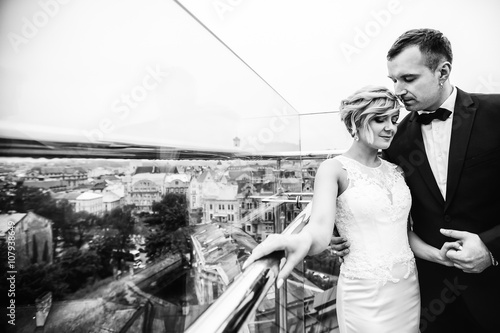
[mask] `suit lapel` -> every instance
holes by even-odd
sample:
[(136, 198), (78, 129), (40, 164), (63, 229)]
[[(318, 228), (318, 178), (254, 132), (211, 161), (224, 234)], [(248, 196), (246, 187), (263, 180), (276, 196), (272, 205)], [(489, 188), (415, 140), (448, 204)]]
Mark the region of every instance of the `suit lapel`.
[(409, 130), (410, 134), (409, 138), (411, 138), (409, 159), (416, 168), (432, 194), (442, 206), (444, 203), (444, 199), (437, 184), (428, 160), (423, 141), (421, 126), (416, 120), (417, 112), (413, 112), (409, 121)]
[(447, 186), (447, 194), (445, 210), (448, 208), (456, 192), (464, 164), (466, 154), (472, 128), (477, 108), (469, 94), (466, 93), (457, 88), (457, 98), (453, 118), (453, 123), (450, 146), (448, 163)]

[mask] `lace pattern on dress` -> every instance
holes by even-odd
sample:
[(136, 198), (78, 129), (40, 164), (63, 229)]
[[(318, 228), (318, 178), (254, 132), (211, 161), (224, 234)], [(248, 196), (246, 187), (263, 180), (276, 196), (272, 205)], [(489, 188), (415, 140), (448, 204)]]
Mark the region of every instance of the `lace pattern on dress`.
[(407, 220), (411, 204), (411, 196), (402, 174), (397, 170), (397, 166), (381, 159), (381, 166), (374, 168), (368, 167), (354, 160), (344, 156), (335, 157), (347, 172), (348, 180), (348, 187), (337, 199), (336, 224), (340, 234), (351, 242), (350, 253), (344, 257), (344, 262), (341, 267), (341, 274), (349, 278), (377, 280), (384, 284), (388, 281), (397, 282), (402, 278), (408, 278), (415, 270), (415, 262), (413, 253), (409, 246), (407, 231)]

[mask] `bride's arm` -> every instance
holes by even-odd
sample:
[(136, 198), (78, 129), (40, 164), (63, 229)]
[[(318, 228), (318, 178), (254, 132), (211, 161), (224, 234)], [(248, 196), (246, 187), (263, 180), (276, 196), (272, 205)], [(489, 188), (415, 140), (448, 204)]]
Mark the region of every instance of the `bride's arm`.
[(323, 162), (318, 169), (315, 179), (311, 215), (310, 220), (306, 226), (297, 234), (288, 235), (274, 234), (270, 235), (252, 251), (252, 253), (244, 264), (243, 270), (256, 260), (270, 253), (281, 250), (285, 251), (286, 260), (278, 276), (277, 281), (285, 279), (291, 272), (296, 265), (301, 262), (306, 255), (313, 255), (321, 252), (326, 249), (329, 244), (333, 232), (336, 209), (336, 201), (338, 190), (338, 185), (340, 174), (344, 172), (339, 161), (331, 159)]
[(303, 229), (300, 233), (307, 233), (311, 239), (311, 245), (308, 254), (312, 255), (320, 253), (326, 249), (329, 245), (333, 234), (335, 216), (336, 212), (336, 199), (339, 192), (339, 179), (344, 171), (339, 161), (331, 159), (323, 162), (318, 169), (315, 179), (314, 186), (314, 190), (311, 215), (309, 223)]
[(428, 244), (421, 239), (411, 228), (411, 216), (408, 223), (408, 237), (410, 246), (416, 257), (433, 262), (448, 266), (454, 266), (452, 261), (446, 257), (446, 253), (450, 250), (459, 251), (462, 247), (459, 242), (448, 242), (444, 243), (441, 249), (436, 248)]

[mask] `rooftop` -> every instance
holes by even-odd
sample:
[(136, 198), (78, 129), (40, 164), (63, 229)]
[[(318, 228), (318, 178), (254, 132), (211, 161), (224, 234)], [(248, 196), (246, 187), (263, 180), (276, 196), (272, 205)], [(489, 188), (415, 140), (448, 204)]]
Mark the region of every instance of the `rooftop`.
[(132, 177), (132, 184), (138, 181), (143, 180), (149, 180), (159, 185), (163, 185), (165, 178), (167, 174), (165, 173), (142, 173), (138, 174), (134, 174)]
[(103, 195), (103, 202), (107, 203), (108, 202), (113, 202), (117, 201), (121, 199), (121, 197), (116, 194), (112, 192), (105, 192)]
[(103, 195), (95, 193), (89, 192), (84, 192), (86, 193), (82, 193), (79, 197), (78, 195), (77, 200), (92, 200), (96, 199), (103, 198)]
[(165, 178), (165, 182), (169, 182), (177, 180), (184, 182), (189, 182), (191, 178), (191, 176), (187, 174), (167, 174)]
[(6, 232), (10, 229), (10, 227), (17, 224), (21, 219), (25, 217), (27, 213), (13, 213), (11, 214), (0, 214), (0, 236), (4, 236)]

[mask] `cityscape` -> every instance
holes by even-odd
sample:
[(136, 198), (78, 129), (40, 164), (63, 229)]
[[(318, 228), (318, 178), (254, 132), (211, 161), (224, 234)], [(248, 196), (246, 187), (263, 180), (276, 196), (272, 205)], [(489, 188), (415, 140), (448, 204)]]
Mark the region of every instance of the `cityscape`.
[[(0, 238), (2, 256), (16, 255), (4, 274), (15, 272), (15, 319), (17, 332), (32, 332), (36, 329), (52, 332), (68, 331), (83, 332), (119, 331), (128, 332), (184, 332), (189, 325), (214, 302), (241, 273), (241, 266), (256, 245), (269, 235), (286, 227), (299, 215), (312, 196), (315, 172), (321, 160), (261, 161), (232, 160), (228, 161), (206, 160), (121, 160), (4, 158), (0, 162)], [(334, 292), (339, 266), (335, 257), (326, 252), (314, 258), (307, 257), (298, 282), (288, 287), (291, 321), (296, 323), (306, 313), (309, 317), (306, 326), (334, 332), (336, 328), (336, 316), (320, 316), (334, 311)], [(271, 333), (274, 303), (271, 290), (249, 330)], [(9, 288), (7, 276), (2, 281), (2, 292), (9, 293)], [(15, 249), (8, 248), (10, 240), (15, 242)]]

